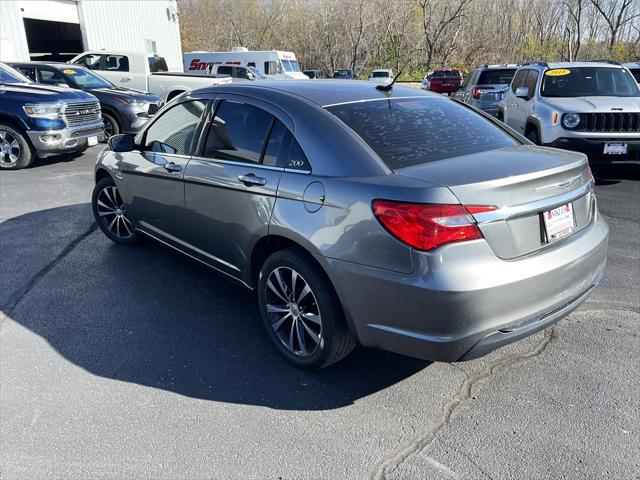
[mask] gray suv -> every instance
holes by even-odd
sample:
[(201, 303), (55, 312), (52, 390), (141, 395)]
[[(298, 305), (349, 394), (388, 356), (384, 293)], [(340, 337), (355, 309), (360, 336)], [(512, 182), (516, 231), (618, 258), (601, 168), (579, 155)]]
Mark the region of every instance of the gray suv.
[(454, 98), (479, 109), (491, 115), (496, 116), (498, 112), (498, 104), (502, 99), (517, 70), (518, 66), (514, 64), (505, 64), (501, 65), (480, 65), (473, 74), (467, 77), (459, 90), (453, 94)]
[(637, 159), (640, 155), (640, 88), (627, 68), (614, 62), (551, 63), (537, 62), (524, 65), (518, 70), (505, 97), (499, 105), (498, 118), (536, 144), (585, 152), (591, 160), (612, 160)]

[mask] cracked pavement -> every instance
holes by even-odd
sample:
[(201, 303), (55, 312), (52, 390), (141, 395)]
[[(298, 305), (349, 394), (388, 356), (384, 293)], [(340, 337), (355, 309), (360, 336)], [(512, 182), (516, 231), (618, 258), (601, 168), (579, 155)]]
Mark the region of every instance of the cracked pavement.
[(0, 425), (0, 479), (78, 478), (241, 479), (350, 479), (583, 478), (640, 479), (640, 176), (637, 165), (601, 169), (602, 180), (596, 188), (600, 208), (612, 227), (607, 269), (603, 283), (581, 308), (552, 328), (473, 361), (459, 364), (430, 363), (383, 352), (360, 349), (336, 366), (314, 374), (300, 372), (281, 361), (264, 337), (252, 296), (219, 276), (160, 246), (122, 247), (111, 244), (94, 226), (89, 205), (97, 146), (78, 159), (47, 159), (28, 170), (0, 173)]

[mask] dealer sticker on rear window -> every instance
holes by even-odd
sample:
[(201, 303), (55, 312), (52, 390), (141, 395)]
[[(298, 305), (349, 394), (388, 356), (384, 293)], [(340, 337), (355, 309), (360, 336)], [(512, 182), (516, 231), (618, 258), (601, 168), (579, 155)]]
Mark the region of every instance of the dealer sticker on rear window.
[(546, 77), (547, 76), (560, 76), (569, 75), (572, 71), (568, 69), (553, 69), (545, 72)]

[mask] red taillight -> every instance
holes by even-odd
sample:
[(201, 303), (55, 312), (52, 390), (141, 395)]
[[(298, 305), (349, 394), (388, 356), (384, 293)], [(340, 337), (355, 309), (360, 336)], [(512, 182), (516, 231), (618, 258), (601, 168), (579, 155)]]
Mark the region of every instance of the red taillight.
[(444, 244), (482, 238), (482, 234), (471, 214), (495, 210), (494, 206), (469, 206), (446, 204), (419, 204), (382, 200), (373, 200), (373, 210), (376, 217), (387, 230), (400, 240), (414, 248), (425, 251), (432, 250)]
[(474, 87), (472, 90), (472, 98), (478, 100), (483, 92), (484, 91), (477, 87)]

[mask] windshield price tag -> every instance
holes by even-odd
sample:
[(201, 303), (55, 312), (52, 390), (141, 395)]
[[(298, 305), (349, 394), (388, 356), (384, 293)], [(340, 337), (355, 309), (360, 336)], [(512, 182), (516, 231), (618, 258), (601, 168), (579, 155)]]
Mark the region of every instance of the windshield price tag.
[(575, 227), (574, 217), (572, 203), (569, 203), (548, 211), (543, 212), (543, 216), (548, 240), (551, 242), (557, 240), (570, 234), (574, 231)]

